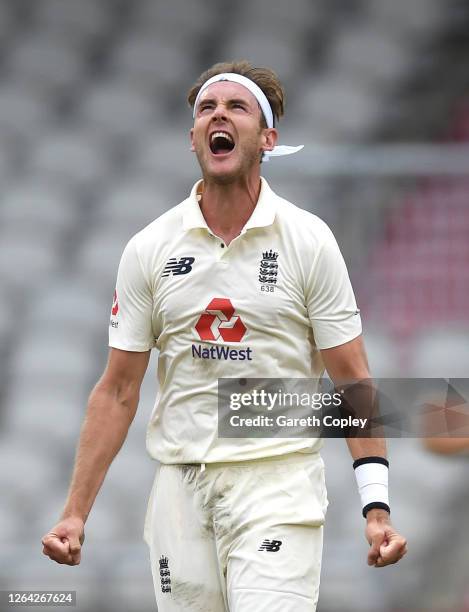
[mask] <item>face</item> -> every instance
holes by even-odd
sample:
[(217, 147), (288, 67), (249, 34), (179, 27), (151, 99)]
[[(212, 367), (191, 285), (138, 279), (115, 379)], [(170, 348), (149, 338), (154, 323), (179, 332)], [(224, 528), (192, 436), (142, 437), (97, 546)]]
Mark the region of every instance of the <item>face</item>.
[(262, 112), (253, 94), (240, 84), (226, 81), (211, 84), (203, 93), (199, 101), (191, 134), (192, 149), (196, 154), (205, 180), (210, 180), (224, 184), (232, 182), (253, 172), (259, 172), (259, 165), (261, 154), (264, 150), (271, 150), (276, 143), (278, 133), (272, 128), (263, 128), (261, 124)]

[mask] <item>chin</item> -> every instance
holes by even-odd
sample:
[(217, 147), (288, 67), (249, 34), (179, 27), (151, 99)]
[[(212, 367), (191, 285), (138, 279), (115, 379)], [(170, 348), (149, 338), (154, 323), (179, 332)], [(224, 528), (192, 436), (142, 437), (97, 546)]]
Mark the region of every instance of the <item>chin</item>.
[(221, 184), (228, 184), (235, 181), (242, 174), (242, 170), (239, 164), (233, 162), (235, 160), (229, 160), (229, 163), (224, 162), (219, 164), (217, 168), (216, 162), (208, 163), (202, 168), (204, 177), (209, 180)]

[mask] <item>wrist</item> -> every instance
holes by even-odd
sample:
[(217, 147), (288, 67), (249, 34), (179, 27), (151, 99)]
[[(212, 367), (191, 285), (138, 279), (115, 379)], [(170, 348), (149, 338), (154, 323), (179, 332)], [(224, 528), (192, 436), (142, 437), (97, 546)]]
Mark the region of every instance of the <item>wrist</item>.
[(384, 509), (378, 508), (372, 508), (366, 512), (365, 516), (367, 523), (372, 522), (390, 522), (390, 512)]
[(74, 520), (78, 520), (84, 523), (85, 523), (88, 517), (88, 514), (83, 512), (84, 511), (79, 511), (75, 509), (71, 509), (65, 508), (61, 515), (60, 519), (63, 520), (67, 520), (69, 519)]

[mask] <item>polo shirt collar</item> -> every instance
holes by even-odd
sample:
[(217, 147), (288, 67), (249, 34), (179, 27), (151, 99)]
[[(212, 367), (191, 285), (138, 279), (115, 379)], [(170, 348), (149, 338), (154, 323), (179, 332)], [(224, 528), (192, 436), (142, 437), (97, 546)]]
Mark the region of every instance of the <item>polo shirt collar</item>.
[[(261, 176), (261, 188), (258, 200), (254, 210), (244, 227), (243, 232), (251, 228), (270, 226), (274, 221), (276, 212), (275, 201), (276, 197), (265, 179)], [(204, 228), (209, 229), (201, 211), (197, 198), (197, 189), (202, 181), (200, 179), (193, 187), (185, 206), (183, 214), (183, 226), (184, 230), (199, 228)]]
[(183, 229), (186, 230), (198, 228), (204, 228), (209, 229), (204, 218), (197, 200), (197, 190), (202, 181), (203, 180), (199, 180), (193, 186), (188, 199), (186, 200), (183, 212)]

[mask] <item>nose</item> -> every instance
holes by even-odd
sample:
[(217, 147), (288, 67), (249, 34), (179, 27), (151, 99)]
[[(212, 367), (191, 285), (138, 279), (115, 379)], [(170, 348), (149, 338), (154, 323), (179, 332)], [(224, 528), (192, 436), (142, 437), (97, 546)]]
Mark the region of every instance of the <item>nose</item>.
[(222, 120), (226, 120), (227, 117), (226, 112), (226, 108), (223, 104), (219, 103), (215, 108), (213, 112), (212, 119), (212, 121)]

